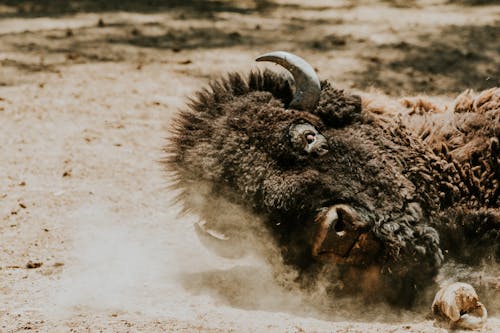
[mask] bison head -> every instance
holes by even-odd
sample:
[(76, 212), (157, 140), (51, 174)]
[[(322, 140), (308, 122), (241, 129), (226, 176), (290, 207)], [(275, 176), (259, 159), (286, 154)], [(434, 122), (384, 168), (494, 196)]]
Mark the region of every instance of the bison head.
[(360, 97), (334, 88), (327, 82), (320, 83), (312, 67), (299, 57), (285, 52), (275, 52), (259, 57), (259, 61), (273, 61), (287, 68), (293, 75), (294, 81), (269, 71), (251, 73), (246, 79), (235, 73), (225, 79), (211, 83), (210, 88), (199, 92), (186, 110), (180, 112), (174, 124), (169, 146), (167, 163), (186, 208), (194, 210), (206, 220), (212, 229), (218, 229), (218, 213), (213, 214), (213, 197), (221, 198), (262, 218), (279, 244), (286, 262), (300, 268), (305, 275), (319, 265), (338, 267), (339, 274), (334, 278), (345, 279), (356, 290), (356, 283), (363, 283), (365, 274), (376, 275), (380, 287), (376, 290), (394, 302), (409, 303), (417, 290), (432, 281), (442, 259), (437, 232), (429, 226), (436, 206), (436, 194), (427, 187), (424, 170), (429, 167), (425, 149), (403, 126), (390, 125), (363, 111)]

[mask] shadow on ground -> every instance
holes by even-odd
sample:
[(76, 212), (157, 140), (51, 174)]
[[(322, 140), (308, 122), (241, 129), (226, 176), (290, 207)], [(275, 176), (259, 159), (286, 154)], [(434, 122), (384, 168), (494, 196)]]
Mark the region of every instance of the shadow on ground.
[[(151, 62), (168, 60), (174, 53), (187, 52), (185, 64), (190, 64), (189, 51), (205, 51), (230, 52), (230, 48), (237, 48), (254, 56), (255, 49), (264, 50), (285, 49), (299, 54), (308, 53), (323, 54), (331, 60), (338, 55), (355, 60), (359, 66), (355, 68), (345, 68), (335, 81), (348, 82), (356, 89), (375, 87), (390, 95), (398, 95), (410, 93), (455, 94), (467, 88), (478, 90), (500, 85), (500, 20), (493, 24), (460, 26), (456, 25), (440, 26), (433, 32), (422, 34), (417, 28), (410, 32), (415, 35), (411, 42), (403, 41), (385, 44), (377, 44), (368, 39), (353, 36), (349, 33), (331, 33), (331, 26), (339, 27), (340, 32), (345, 24), (353, 24), (340, 18), (330, 20), (312, 15), (327, 8), (292, 5), (279, 5), (267, 0), (223, 1), (188, 0), (108, 1), (87, 0), (57, 1), (27, 1), (2, 0), (0, 4), (11, 6), (15, 11), (4, 15), (27, 17), (46, 15), (57, 17), (64, 14), (86, 12), (98, 14), (93, 24), (78, 28), (37, 30), (0, 35), (0, 43), (16, 52), (22, 52), (23, 57), (0, 59), (2, 67), (18, 70), (24, 73), (50, 71), (57, 71), (57, 67), (86, 62), (112, 62), (135, 61), (140, 58), (148, 58)], [(162, 17), (152, 16), (150, 22), (138, 23), (124, 18), (109, 22), (98, 18), (101, 12), (125, 11), (137, 13), (162, 13)], [(380, 3), (395, 7), (419, 6), (416, 1), (404, 2), (393, 0), (385, 0)], [(490, 4), (494, 1), (464, 0), (459, 3), (470, 5)], [(323, 76), (328, 77), (328, 68), (320, 68)], [(354, 4), (342, 10), (355, 10)], [(271, 28), (265, 24), (269, 21), (275, 22)]]
[(245, 14), (249, 14), (259, 11), (264, 11), (273, 6), (273, 2), (266, 0), (247, 0), (243, 1), (211, 0), (147, 0), (143, 1), (131, 0), (109, 0), (105, 1), (99, 0), (41, 0), (37, 1), (23, 0), (1, 0), (0, 5), (11, 7), (14, 10), (0, 15), (6, 17), (32, 17), (49, 16), (56, 17), (61, 15), (65, 15), (79, 13), (97, 13), (121, 11), (144, 13), (152, 13), (171, 10), (181, 10), (196, 17), (210, 17), (219, 12), (228, 12)]
[(500, 85), (500, 38), (500, 25), (485, 25), (483, 26), (448, 26), (435, 34), (426, 34), (419, 36), (419, 43), (412, 44), (404, 42), (393, 44), (384, 45), (378, 48), (375, 56), (368, 53), (362, 56), (367, 62), (367, 66), (363, 70), (353, 73), (353, 79), (359, 88), (366, 88), (372, 86), (382, 89), (386, 93), (397, 95), (407, 92), (419, 92), (433, 94), (457, 93), (465, 89), (470, 88), (481, 90)]
[(498, 4), (498, 0), (449, 0), (448, 3), (453, 4), (458, 4), (472, 6), (491, 5), (493, 5)]
[[(448, 0), (448, 4), (472, 6), (493, 5), (498, 4), (498, 0)], [(418, 1), (414, 0), (383, 0), (383, 2), (390, 6), (398, 8), (406, 8), (417, 7), (421, 6)]]

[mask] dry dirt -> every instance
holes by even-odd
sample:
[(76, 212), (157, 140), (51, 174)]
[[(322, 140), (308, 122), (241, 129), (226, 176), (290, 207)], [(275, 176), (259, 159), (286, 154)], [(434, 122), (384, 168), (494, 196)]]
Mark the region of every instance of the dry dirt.
[[(377, 89), (391, 95), (426, 93), (448, 101), (465, 88), (483, 89), (500, 84), (500, 6), (492, 1), (201, 1), (99, 1), (95, 0), (43, 1), (0, 0), (0, 332), (444, 332), (421, 312), (366, 307), (322, 310), (298, 290), (284, 290), (273, 281), (269, 267), (257, 256), (234, 260), (219, 258), (201, 245), (193, 230), (194, 216), (177, 217), (178, 207), (168, 205), (172, 197), (160, 161), (171, 116), (185, 103), (188, 96), (221, 73), (271, 66), (252, 62), (258, 54), (279, 49), (295, 52), (315, 65), (321, 78), (333, 80), (338, 86), (355, 90)], [(491, 317), (483, 332), (500, 332), (500, 318)]]

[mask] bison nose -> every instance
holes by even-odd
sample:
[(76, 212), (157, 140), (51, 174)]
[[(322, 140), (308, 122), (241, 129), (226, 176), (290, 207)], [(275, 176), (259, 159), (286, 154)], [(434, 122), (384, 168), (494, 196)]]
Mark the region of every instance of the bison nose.
[(332, 206), (318, 214), (316, 220), (317, 230), (313, 240), (312, 251), (313, 257), (325, 252), (332, 252), (342, 256), (346, 254), (351, 249), (353, 244), (359, 236), (368, 223), (362, 219), (354, 209), (347, 205), (340, 204)]
[[(345, 231), (348, 226), (345, 224), (344, 219), (339, 216), (339, 219), (334, 223), (330, 224), (329, 229), (332, 230), (338, 234), (336, 235), (341, 235), (345, 233)], [(333, 229), (332, 227), (333, 225)]]

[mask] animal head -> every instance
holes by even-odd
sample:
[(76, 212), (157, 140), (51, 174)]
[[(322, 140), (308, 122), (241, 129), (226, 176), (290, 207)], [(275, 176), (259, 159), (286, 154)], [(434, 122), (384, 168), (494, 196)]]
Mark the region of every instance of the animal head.
[(389, 292), (401, 297), (401, 289), (409, 294), (434, 275), (442, 260), (438, 234), (429, 224), (435, 210), (437, 194), (430, 188), (419, 188), (430, 162), (425, 157), (425, 148), (402, 127), (394, 126), (390, 128), (373, 116), (363, 111), (360, 97), (335, 88), (329, 82), (320, 82), (311, 66), (301, 58), (285, 52), (274, 52), (258, 57), (257, 61), (270, 61), (280, 64), (292, 73), (294, 81), (267, 70), (251, 73), (246, 77), (231, 73), (227, 78), (211, 83), (210, 87), (198, 93), (186, 110), (180, 112), (174, 124), (169, 146), (167, 163), (186, 206), (217, 226), (217, 214), (207, 213), (211, 206), (190, 200), (191, 196), (219, 197), (253, 212), (264, 220), (280, 245), (286, 261), (306, 270), (311, 262), (355, 268), (358, 272), (379, 272)]

